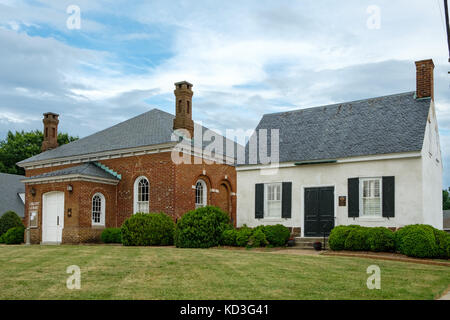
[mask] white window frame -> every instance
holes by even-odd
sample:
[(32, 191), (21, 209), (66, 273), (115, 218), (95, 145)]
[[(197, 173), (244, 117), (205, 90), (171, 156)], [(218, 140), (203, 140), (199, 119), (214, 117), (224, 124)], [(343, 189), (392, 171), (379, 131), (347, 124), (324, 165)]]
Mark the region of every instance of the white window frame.
[[(360, 214), (360, 218), (382, 218), (383, 216), (383, 187), (382, 183), (383, 181), (382, 177), (372, 177), (368, 178), (360, 178), (359, 185), (359, 198)], [(364, 182), (367, 181), (374, 181), (372, 180), (377, 180), (379, 181), (379, 185), (380, 191), (379, 189), (380, 209), (380, 213), (377, 215), (366, 215), (364, 212), (364, 205), (363, 201), (364, 195)]]
[[(207, 206), (207, 200), (208, 190), (207, 185), (205, 181), (201, 179), (200, 179), (196, 182), (195, 189), (195, 209)], [(197, 200), (197, 186), (200, 184), (202, 188), (202, 203), (198, 203)]]
[[(94, 194), (91, 200), (91, 222), (93, 226), (105, 226), (105, 221), (106, 203), (104, 195), (101, 193), (98, 193)], [(94, 222), (94, 198), (95, 198), (98, 197), (100, 198), (100, 222)]]
[[(149, 179), (145, 176), (140, 176), (135, 180), (134, 187), (134, 194), (133, 192), (134, 198), (134, 203), (133, 214), (135, 214), (139, 212), (148, 213), (150, 212), (150, 184)], [(148, 185), (148, 201), (139, 201), (139, 183), (144, 179), (147, 181)], [(147, 202), (147, 210), (145, 211), (139, 210), (140, 204), (139, 206), (139, 202), (143, 203)]]
[[(282, 184), (281, 182), (278, 182), (274, 183), (268, 183), (264, 184), (264, 217), (262, 218), (270, 220), (271, 219), (278, 220), (282, 218), (282, 196), (283, 192), (282, 188)], [(279, 201), (280, 203), (280, 208), (279, 215), (275, 216), (268, 216), (268, 207), (269, 209), (268, 202), (269, 202), (268, 195), (268, 188), (271, 186), (279, 186), (280, 190), (280, 199), (278, 200), (270, 200), (273, 201)]]

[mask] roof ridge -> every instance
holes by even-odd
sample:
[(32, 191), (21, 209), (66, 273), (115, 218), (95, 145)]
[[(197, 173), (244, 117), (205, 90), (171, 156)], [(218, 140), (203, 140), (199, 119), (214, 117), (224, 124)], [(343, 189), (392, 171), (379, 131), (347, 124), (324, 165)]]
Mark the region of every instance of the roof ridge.
[(407, 92), (399, 93), (381, 96), (379, 96), (368, 98), (349, 101), (341, 102), (325, 105), (321, 105), (317, 106), (298, 109), (291, 110), (287, 111), (277, 112), (264, 114), (263, 116), (270, 115), (279, 115), (289, 113), (293, 113), (308, 110), (319, 108), (330, 107), (338, 106), (340, 105), (347, 104), (358, 103), (370, 100), (399, 96), (410, 95), (408, 94), (413, 94), (416, 92), (414, 91), (409, 91)]

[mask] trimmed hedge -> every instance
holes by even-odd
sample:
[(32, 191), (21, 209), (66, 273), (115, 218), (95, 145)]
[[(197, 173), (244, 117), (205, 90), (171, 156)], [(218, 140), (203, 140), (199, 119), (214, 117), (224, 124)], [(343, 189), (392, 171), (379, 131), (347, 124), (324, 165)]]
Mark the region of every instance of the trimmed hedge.
[(372, 228), (368, 228), (367, 232), (368, 232), (367, 236), (368, 250), (376, 252), (391, 252), (395, 250), (394, 232), (388, 228), (382, 227), (376, 227)]
[(290, 232), (288, 228), (282, 225), (259, 226), (252, 229), (245, 225), (238, 229), (232, 229), (224, 231), (222, 244), (231, 246), (248, 247), (285, 246), (290, 236)]
[(18, 226), (20, 227), (15, 227), (10, 229), (2, 236), (4, 240), (4, 243), (9, 244), (20, 244), (24, 242), (24, 234), (25, 228), (22, 226)]
[(280, 224), (276, 224), (278, 225), (268, 225), (263, 227), (263, 231), (270, 246), (278, 247), (283, 246), (285, 246), (290, 236), (290, 232), (288, 228)]
[(24, 227), (22, 220), (15, 212), (11, 211), (6, 211), (0, 218), (0, 236), (4, 234), (10, 229), (16, 227)]
[(355, 228), (351, 229), (345, 241), (344, 246), (345, 250), (358, 251), (368, 251), (370, 247), (368, 243), (368, 228), (362, 227), (358, 227), (360, 228)]
[(163, 213), (137, 213), (126, 220), (121, 227), (122, 244), (125, 246), (163, 246), (172, 245), (173, 243), (175, 224), (171, 217)]
[(409, 225), (399, 229), (396, 233), (396, 250), (403, 254), (413, 257), (424, 258), (432, 258), (437, 257), (438, 253), (438, 247), (435, 236), (434, 232), (434, 228), (428, 225)]
[(104, 229), (101, 235), (101, 239), (103, 243), (122, 243), (121, 228), (107, 228), (105, 229)]
[(207, 206), (190, 211), (182, 216), (177, 222), (175, 232), (175, 243), (178, 248), (207, 248), (217, 246), (221, 243), (223, 243), (223, 233), (224, 231), (232, 228), (229, 216), (219, 208), (211, 206)]
[(350, 232), (355, 228), (359, 228), (361, 226), (354, 225), (350, 225), (348, 226), (337, 226), (333, 228), (329, 236), (328, 241), (329, 246), (331, 249), (336, 251), (345, 249), (345, 242)]
[(429, 225), (408, 225), (396, 231), (395, 233), (388, 229), (383, 227), (375, 227), (373, 228), (351, 225), (349, 226), (337, 226), (331, 232), (329, 238), (329, 245), (332, 250), (341, 250), (364, 251), (368, 250), (376, 252), (389, 252), (396, 251), (408, 256), (422, 258), (437, 258), (450, 259), (450, 234), (436, 229)]

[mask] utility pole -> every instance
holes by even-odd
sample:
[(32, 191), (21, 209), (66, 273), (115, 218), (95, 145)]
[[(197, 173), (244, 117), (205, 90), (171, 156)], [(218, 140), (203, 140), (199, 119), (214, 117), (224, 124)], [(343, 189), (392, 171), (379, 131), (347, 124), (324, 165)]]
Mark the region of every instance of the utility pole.
[(449, 19), (448, 4), (448, 0), (444, 0), (444, 7), (446, 23), (447, 37), (448, 46), (449, 50), (449, 63), (450, 61), (450, 30)]

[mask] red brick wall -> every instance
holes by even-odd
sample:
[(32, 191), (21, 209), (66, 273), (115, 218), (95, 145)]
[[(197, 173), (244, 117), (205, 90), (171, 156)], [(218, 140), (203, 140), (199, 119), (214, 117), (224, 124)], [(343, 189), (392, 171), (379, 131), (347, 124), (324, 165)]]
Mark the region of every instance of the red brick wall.
[[(132, 216), (134, 201), (134, 182), (140, 176), (146, 176), (150, 184), (150, 212), (164, 212), (170, 215), (175, 219), (182, 216), (186, 212), (195, 208), (195, 191), (192, 187), (201, 176), (208, 183), (208, 204), (225, 208), (229, 206), (231, 210), (230, 217), (236, 222), (236, 197), (230, 193), (236, 193), (236, 173), (234, 167), (221, 164), (185, 164), (175, 165), (172, 161), (170, 152), (121, 158), (100, 161), (100, 162), (121, 175), (122, 179), (117, 186), (88, 182), (79, 181), (36, 185), (32, 185), (36, 190), (36, 194), (33, 198), (30, 193), (31, 186), (26, 187), (26, 203), (40, 202), (39, 217), (40, 227), (42, 222), (42, 194), (51, 191), (65, 191), (65, 224), (63, 232), (63, 242), (70, 243), (98, 241), (102, 228), (91, 227), (91, 203), (93, 195), (97, 192), (101, 192), (105, 196), (106, 204), (106, 227), (120, 227), (126, 218)], [(77, 164), (28, 170), (25, 175), (32, 176), (76, 165)], [(32, 231), (32, 239), (34, 243), (41, 241), (41, 227)], [(222, 189), (226, 186), (229, 190), (228, 197), (218, 193), (210, 192), (211, 189)], [(73, 193), (68, 193), (66, 189), (69, 183), (73, 185)], [(70, 207), (72, 211), (72, 217), (67, 217), (67, 211)], [(28, 222), (28, 208), (26, 208), (25, 213)]]

